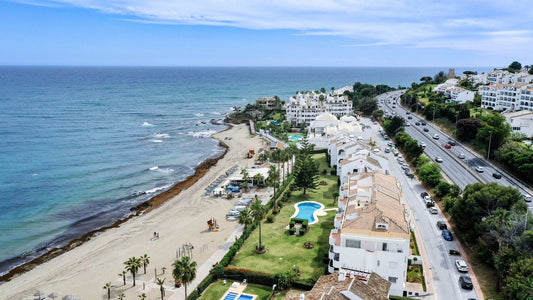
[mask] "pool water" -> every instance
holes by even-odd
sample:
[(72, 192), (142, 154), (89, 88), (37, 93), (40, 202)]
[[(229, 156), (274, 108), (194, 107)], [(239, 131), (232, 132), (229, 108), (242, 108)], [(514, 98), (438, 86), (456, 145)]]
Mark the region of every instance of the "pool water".
[(288, 137), (288, 140), (291, 141), (298, 141), (302, 139), (302, 136), (296, 135), (295, 135)]
[(225, 296), (224, 300), (232, 300), (236, 299), (237, 295), (236, 293), (231, 292), (229, 293)]
[(240, 300), (252, 300), (253, 298), (253, 296), (247, 295), (239, 295), (241, 296), (237, 299)]
[(305, 202), (297, 205), (299, 209), (299, 211), (296, 217), (296, 218), (303, 219), (307, 219), (309, 223), (310, 223), (314, 222), (314, 218), (313, 213), (321, 207), (321, 205), (314, 203)]

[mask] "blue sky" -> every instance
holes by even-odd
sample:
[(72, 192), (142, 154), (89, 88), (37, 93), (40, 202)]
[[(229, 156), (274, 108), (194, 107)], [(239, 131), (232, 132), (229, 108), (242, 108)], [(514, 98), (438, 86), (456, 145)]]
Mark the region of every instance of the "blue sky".
[(64, 65), (163, 66), (481, 66), (505, 67), (516, 59), (524, 65), (533, 64), (533, 1), (521, 0), (480, 1), (476, 0), (448, 1), (401, 0), (355, 0), (333, 1), (301, 0), (268, 1), (246, 0), (75, 0), (43, 1), (31, 0), (9, 1), (0, 0), (0, 65)]

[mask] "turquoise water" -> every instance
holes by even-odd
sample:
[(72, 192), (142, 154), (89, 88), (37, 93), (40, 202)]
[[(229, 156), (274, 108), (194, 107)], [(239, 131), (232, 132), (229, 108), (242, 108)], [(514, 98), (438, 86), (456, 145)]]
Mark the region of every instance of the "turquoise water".
[(249, 300), (253, 299), (253, 296), (247, 295), (240, 295), (238, 299), (241, 300)]
[(288, 136), (289, 141), (298, 141), (302, 139), (302, 136), (294, 135), (289, 137)]
[[(211, 124), (211, 120), (220, 120), (235, 107), (242, 107), (260, 97), (277, 95), (285, 101), (296, 92), (351, 85), (356, 82), (406, 86), (426, 75), (433, 75), (448, 68), (211, 68), (119, 67), (0, 67), (0, 198), (0, 274), (55, 247), (61, 246), (89, 231), (109, 225), (131, 213), (130, 208), (169, 188), (173, 184), (192, 174), (195, 167), (206, 159), (220, 155), (223, 149), (209, 136), (227, 126)], [(477, 72), (488, 71), (474, 68), (467, 68)], [(459, 75), (463, 70), (455, 69)]]
[(237, 294), (232, 292), (229, 293), (225, 296), (224, 300), (232, 300), (236, 298), (237, 296)]
[(315, 221), (313, 214), (313, 213), (321, 207), (322, 206), (316, 203), (309, 203), (305, 202), (307, 203), (301, 203), (296, 206), (299, 208), (299, 211), (296, 217), (296, 218), (303, 219), (307, 219), (310, 223)]

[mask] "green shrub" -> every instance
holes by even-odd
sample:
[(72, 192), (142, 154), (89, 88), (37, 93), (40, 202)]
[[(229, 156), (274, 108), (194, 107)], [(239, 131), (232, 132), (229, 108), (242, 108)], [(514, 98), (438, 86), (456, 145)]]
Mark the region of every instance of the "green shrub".
[(272, 215), (267, 215), (266, 220), (267, 223), (273, 223), (274, 221), (274, 216)]
[(296, 231), (297, 230), (293, 227), (289, 229), (289, 233), (290, 235), (294, 235)]
[(307, 229), (308, 227), (308, 221), (306, 218), (302, 223), (302, 228)]
[(295, 224), (295, 221), (291, 219), (291, 220), (289, 224), (290, 229), (294, 228)]
[(278, 214), (280, 210), (277, 208), (276, 208), (272, 210), (272, 214), (275, 215), (277, 215)]

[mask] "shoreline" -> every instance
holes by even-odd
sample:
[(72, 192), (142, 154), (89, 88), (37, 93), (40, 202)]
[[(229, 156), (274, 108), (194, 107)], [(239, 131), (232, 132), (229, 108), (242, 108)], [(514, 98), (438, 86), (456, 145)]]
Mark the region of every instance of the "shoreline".
[[(131, 214), (124, 218), (117, 220), (113, 224), (89, 231), (78, 238), (73, 239), (63, 246), (51, 249), (36, 257), (27, 262), (21, 264), (12, 269), (0, 277), (0, 287), (5, 283), (20, 275), (32, 270), (36, 267), (57, 257), (87, 242), (92, 238), (110, 229), (117, 228), (128, 221), (136, 217), (146, 214), (159, 207), (196, 183), (200, 179), (207, 174), (210, 169), (219, 161), (225, 157), (229, 150), (229, 146), (219, 139), (218, 146), (224, 148), (224, 152), (216, 157), (206, 159), (194, 168), (194, 173), (183, 180), (176, 183), (167, 190), (160, 193), (145, 201), (130, 208)], [(227, 128), (212, 135), (211, 138), (215, 139), (214, 135), (233, 129), (233, 124), (226, 124)]]

